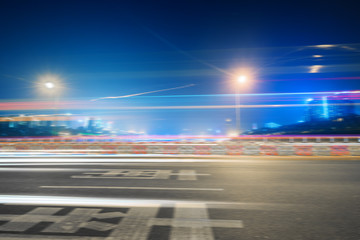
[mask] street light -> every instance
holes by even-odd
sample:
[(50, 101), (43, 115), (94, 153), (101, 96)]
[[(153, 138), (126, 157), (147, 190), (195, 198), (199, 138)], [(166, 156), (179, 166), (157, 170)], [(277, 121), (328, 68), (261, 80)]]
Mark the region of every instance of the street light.
[(52, 96), (53, 97), (59, 94), (61, 90), (61, 79), (58, 75), (50, 74), (45, 74), (38, 77), (38, 83), (39, 89), (43, 94)]
[(243, 75), (242, 75), (237, 78), (237, 79), (235, 99), (235, 113), (236, 125), (236, 129), (235, 131), (237, 135), (240, 135), (241, 131), (240, 120), (240, 92), (241, 84), (245, 84), (247, 81), (247, 76)]
[(238, 77), (238, 82), (241, 83), (245, 83), (247, 81), (247, 77), (244, 75), (242, 75)]
[(46, 88), (51, 89), (55, 87), (55, 84), (52, 82), (47, 82), (44, 84)]
[(38, 82), (37, 82), (39, 93), (40, 91), (41, 95), (47, 96), (52, 103), (51, 102), (51, 107), (54, 111), (55, 116), (58, 112), (59, 97), (62, 91), (63, 90), (64, 90), (62, 82), (62, 78), (58, 75), (49, 73), (46, 74), (43, 74), (39, 76), (38, 77)]

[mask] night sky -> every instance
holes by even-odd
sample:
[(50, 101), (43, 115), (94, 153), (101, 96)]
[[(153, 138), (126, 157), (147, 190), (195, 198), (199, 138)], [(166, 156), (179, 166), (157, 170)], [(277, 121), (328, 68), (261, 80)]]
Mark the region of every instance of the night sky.
[[(199, 134), (224, 132), (225, 119), (234, 119), (234, 109), (141, 109), (141, 107), (233, 105), (236, 75), (246, 73), (251, 83), (241, 89), (241, 104), (261, 106), (242, 109), (242, 121), (244, 128), (248, 129), (255, 124), (260, 127), (267, 122), (287, 124), (302, 120), (305, 107), (266, 107), (262, 105), (284, 104), (303, 104), (307, 98), (321, 96), (310, 92), (335, 92), (360, 90), (360, 16), (356, 1), (133, 1), (73, 1), (0, 0), (0, 78), (1, 82), (0, 95), (2, 103), (14, 101), (23, 102), (49, 100), (49, 96), (39, 91), (39, 79), (46, 74), (58, 76), (63, 86), (57, 97), (60, 101), (81, 102), (79, 107), (59, 110), (76, 114), (101, 116), (105, 119), (117, 119), (118, 129), (144, 131), (153, 134), (176, 134), (180, 133)], [(38, 114), (45, 111), (37, 108), (34, 102), (34, 107), (23, 110), (1, 108), (1, 115), (14, 113)], [(113, 100), (103, 99), (94, 102), (89, 100), (113, 96), (122, 96), (172, 88), (169, 90)], [(307, 92), (299, 95), (261, 95), (265, 93), (294, 93)], [(346, 94), (356, 102), (360, 94)], [(139, 107), (133, 110), (120, 107)]]

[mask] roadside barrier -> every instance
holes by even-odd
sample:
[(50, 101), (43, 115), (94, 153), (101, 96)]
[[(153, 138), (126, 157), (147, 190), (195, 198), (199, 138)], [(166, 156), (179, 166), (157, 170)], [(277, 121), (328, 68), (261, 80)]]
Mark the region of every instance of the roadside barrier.
[(306, 156), (312, 156), (313, 154), (313, 147), (311, 146), (294, 146), (295, 150), (295, 155)]
[(258, 145), (245, 145), (243, 149), (243, 154), (246, 155), (260, 155), (260, 149)]
[(351, 146), (351, 144), (348, 148), (350, 152), (350, 155), (355, 156), (360, 156), (360, 146)]
[(18, 150), (22, 151), (25, 150), (29, 150), (29, 145), (19, 144), (20, 145), (15, 145), (15, 149)]
[(162, 154), (163, 152), (163, 147), (160, 145), (151, 145), (147, 147), (149, 155), (150, 154)]
[(212, 146), (211, 147), (211, 154), (214, 155), (223, 155), (227, 154), (227, 150), (225, 146), (221, 145), (214, 145)]
[(262, 156), (260, 155), (289, 156), (360, 156), (360, 144), (356, 144), (352, 143), (348, 144), (343, 143), (338, 145), (331, 143), (327, 145), (312, 143), (300, 145), (286, 144), (271, 145), (247, 144), (236, 143), (231, 144), (215, 143), (186, 143), (182, 142), (172, 143), (167, 142), (161, 143), (152, 142), (150, 143), (107, 143), (102, 142), (82, 143), (77, 142), (71, 143), (57, 143), (53, 142), (40, 144), (32, 143), (28, 144), (20, 143), (6, 143), (0, 144), (0, 153), (23, 153), (40, 154), (44, 153), (57, 154), (154, 154), (209, 155), (223, 155)]
[(101, 145), (103, 155), (104, 154), (117, 154), (118, 152), (117, 146), (115, 145)]
[(133, 146), (132, 147), (132, 153), (137, 154), (147, 154), (147, 147), (144, 145), (135, 145)]
[(227, 150), (227, 154), (230, 155), (243, 155), (243, 146), (239, 145), (228, 145), (226, 146)]
[(279, 155), (278, 151), (276, 146), (265, 145), (261, 145), (263, 146), (260, 146), (260, 154), (263, 155)]
[(203, 155), (210, 155), (211, 153), (211, 147), (208, 145), (199, 145), (195, 146), (194, 154)]
[(333, 155), (329, 153), (331, 153), (331, 150), (329, 146), (313, 146), (313, 154), (317, 156), (326, 156)]
[(290, 145), (279, 145), (278, 147), (277, 145), (277, 150), (280, 156), (287, 156), (291, 155), (290, 156), (295, 154), (294, 150), (294, 146)]
[(174, 145), (164, 145), (163, 148), (163, 153), (166, 154), (178, 154), (179, 152), (178, 146)]
[(331, 155), (341, 156), (346, 155), (350, 155), (350, 150), (349, 152), (348, 146), (344, 145), (340, 145), (342, 146), (333, 146), (329, 147), (331, 148)]

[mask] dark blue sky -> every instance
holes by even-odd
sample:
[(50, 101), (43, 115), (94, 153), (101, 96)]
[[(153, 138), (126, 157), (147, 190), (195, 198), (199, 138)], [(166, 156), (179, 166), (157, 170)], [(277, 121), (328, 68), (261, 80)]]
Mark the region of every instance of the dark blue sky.
[[(234, 94), (231, 76), (236, 75), (239, 68), (246, 67), (256, 72), (253, 86), (243, 93), (298, 92), (352, 90), (359, 90), (360, 52), (360, 15), (355, 1), (175, 1), (77, 1), (1, 0), (0, 5), (1, 54), (0, 61), (1, 99), (34, 99), (40, 97), (34, 86), (40, 74), (51, 73), (61, 76), (67, 89), (61, 94), (63, 99), (90, 98), (125, 95), (192, 84), (196, 86), (151, 95), (171, 95)], [(175, 101), (166, 98), (162, 101), (151, 102), (151, 98), (139, 98), (136, 103), (140, 105), (198, 105), (199, 98), (188, 97)], [(282, 110), (275, 114), (264, 114), (268, 109), (252, 115), (246, 123), (249, 127), (253, 122), (282, 121), (271, 116), (290, 116)], [(230, 111), (225, 114), (212, 111), (202, 115), (208, 119), (219, 118), (208, 126), (222, 125), (221, 118), (233, 117)], [(216, 104), (214, 100), (227, 104), (234, 104), (220, 97), (204, 97), (200, 102), (204, 105)], [(152, 114), (153, 119), (162, 119), (174, 114), (172, 121), (186, 115), (173, 113)], [(298, 115), (283, 120), (282, 124), (292, 122), (302, 117), (298, 110), (291, 109)], [(323, 66), (318, 73), (310, 73), (310, 67), (316, 65)], [(259, 99), (245, 99), (247, 104), (258, 104)], [(302, 103), (303, 97), (299, 98), (286, 103)], [(266, 103), (279, 103), (279, 99), (273, 98)], [(332, 44), (327, 48), (312, 46)], [(319, 54), (320, 58), (312, 57)]]

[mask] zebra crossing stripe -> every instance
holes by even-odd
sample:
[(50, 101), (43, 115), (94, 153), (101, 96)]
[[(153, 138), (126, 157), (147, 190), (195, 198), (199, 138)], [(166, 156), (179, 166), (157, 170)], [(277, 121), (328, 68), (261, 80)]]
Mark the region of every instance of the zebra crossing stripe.
[(146, 208), (136, 207), (131, 208), (127, 214), (129, 217), (124, 218), (116, 228), (107, 239), (108, 240), (116, 239), (117, 240), (147, 240), (149, 234), (151, 230), (152, 225), (148, 224), (149, 219), (156, 217), (160, 204), (159, 206), (150, 208)]
[(174, 218), (152, 219), (150, 225), (166, 226), (170, 226), (172, 227), (170, 236), (170, 240), (181, 240), (196, 239), (213, 240), (215, 239), (211, 227), (236, 228), (243, 228), (243, 222), (239, 220), (210, 220), (208, 214), (206, 205), (201, 203), (193, 203), (189, 208), (189, 204), (177, 203), (175, 206), (175, 211)]
[[(175, 203), (174, 218), (156, 218), (162, 204), (153, 205), (152, 207), (132, 207), (127, 210), (123, 210), (103, 213), (101, 208), (75, 208), (70, 212), (65, 215), (53, 215), (64, 209), (59, 207), (39, 207), (34, 209), (27, 213), (20, 215), (9, 215), (0, 214), (0, 221), (8, 221), (0, 227), (0, 231), (19, 233), (19, 235), (12, 235), (8, 238), (6, 234), (1, 234), (0, 239), (10, 239), (16, 240), (23, 239), (23, 232), (42, 222), (47, 222), (52, 223), (44, 229), (40, 230), (39, 235), (30, 235), (26, 238), (51, 240), (52, 239), (95, 240), (146, 240), (148, 239), (153, 226), (167, 226), (171, 227), (169, 240), (187, 240), (192, 239), (211, 240), (215, 240), (212, 227), (231, 228), (243, 228), (243, 223), (239, 220), (215, 220), (209, 219), (208, 209), (206, 204), (202, 203)], [(101, 237), (90, 237), (76, 236), (78, 231), (84, 228), (102, 232), (109, 231), (108, 235)], [(93, 220), (96, 219), (116, 218), (121, 216), (121, 220), (117, 223), (111, 223)], [(53, 236), (54, 233), (59, 234), (74, 234), (70, 236)]]

